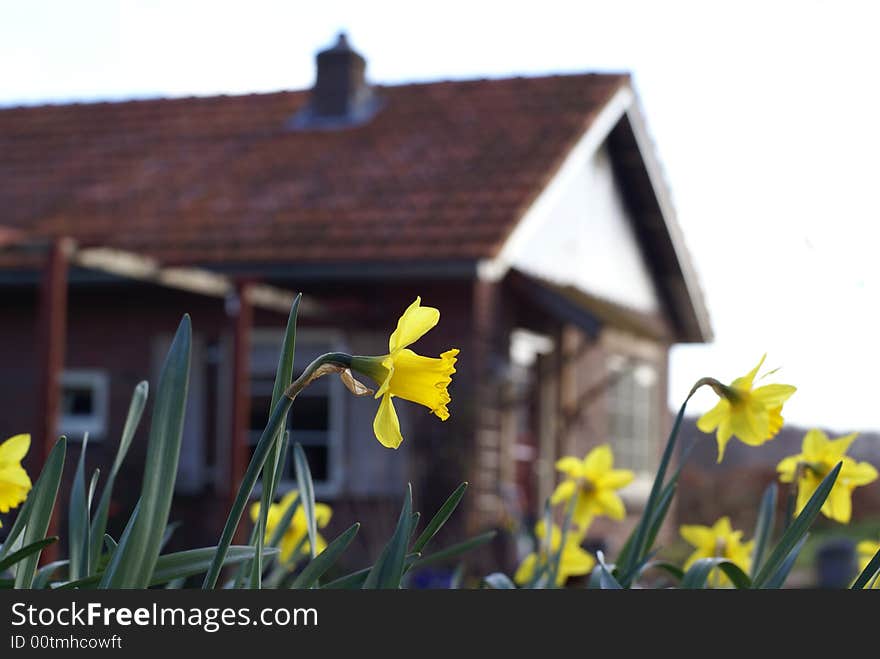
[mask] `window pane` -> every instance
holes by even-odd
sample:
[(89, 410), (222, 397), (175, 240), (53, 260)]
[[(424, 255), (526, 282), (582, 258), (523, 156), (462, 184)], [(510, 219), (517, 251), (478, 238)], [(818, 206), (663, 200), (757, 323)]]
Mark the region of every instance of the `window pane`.
[[(314, 481), (326, 481), (329, 479), (328, 466), (328, 447), (326, 445), (304, 445), (303, 449), (307, 459), (312, 476)], [(295, 469), (292, 452), (291, 452), (288, 465), (289, 477), (290, 480), (295, 480)]]
[(90, 416), (95, 413), (94, 406), (93, 388), (86, 386), (65, 386), (62, 395), (62, 414), (66, 416)]
[(329, 429), (329, 398), (322, 396), (298, 396), (296, 404), (291, 411), (290, 426), (292, 430), (325, 431)]

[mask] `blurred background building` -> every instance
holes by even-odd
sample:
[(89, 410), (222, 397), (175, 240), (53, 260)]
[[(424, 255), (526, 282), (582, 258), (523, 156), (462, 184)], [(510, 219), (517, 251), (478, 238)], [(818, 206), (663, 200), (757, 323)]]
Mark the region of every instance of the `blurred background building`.
[[(555, 459), (611, 440), (619, 463), (640, 475), (623, 494), (634, 512), (644, 498), (670, 421), (666, 403), (670, 345), (711, 338), (708, 316), (630, 77), (626, 74), (576, 74), (385, 86), (368, 82), (365, 59), (342, 36), (317, 56), (315, 84), (310, 90), (266, 94), (23, 107), (0, 110), (0, 287), (2, 436), (33, 429), (32, 471), (57, 433), (90, 437), (89, 467), (105, 466), (114, 453), (133, 388), (144, 377), (153, 385), (180, 314), (191, 312), (194, 325), (192, 379), (173, 518), (186, 521), (175, 541), (186, 547), (213, 542), (267, 415), (287, 304), (293, 291), (305, 293), (297, 345), (297, 370), (323, 351), (382, 354), (399, 315), (416, 296), (441, 310), (441, 323), (417, 345), (423, 355), (460, 347), (450, 420), (445, 425), (415, 406), (398, 405), (406, 442), (398, 452), (381, 448), (371, 436), (375, 401), (353, 398), (331, 378), (322, 379), (296, 400), (291, 437), (305, 446), (320, 498), (333, 504), (340, 525), (356, 518), (365, 522), (359, 541), (374, 547), (386, 538), (406, 482), (413, 481), (419, 509), (430, 513), (462, 479), (472, 482), (456, 531), (529, 524), (556, 483)], [(145, 435), (143, 427), (129, 457), (116, 510), (127, 514), (137, 495)], [(293, 465), (288, 465), (281, 489), (293, 487)]]

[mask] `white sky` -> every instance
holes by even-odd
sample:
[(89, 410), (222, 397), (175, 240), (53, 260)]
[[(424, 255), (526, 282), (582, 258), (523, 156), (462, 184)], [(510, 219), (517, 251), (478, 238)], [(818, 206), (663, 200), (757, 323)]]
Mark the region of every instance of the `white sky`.
[[(673, 350), (670, 402), (676, 408), (695, 378), (710, 374), (726, 381), (747, 371), (766, 350), (770, 367), (782, 366), (777, 378), (800, 387), (786, 408), (789, 421), (839, 429), (880, 429), (880, 406), (875, 402), (880, 359), (876, 341), (880, 316), (880, 264), (876, 228), (880, 215), (877, 156), (880, 152), (880, 2), (670, 2), (634, 1), (448, 2), (217, 1), (0, 0), (0, 104), (301, 89), (313, 83), (313, 53), (332, 42), (338, 29), (347, 30), (354, 46), (368, 58), (368, 76), (377, 83), (573, 71), (631, 70), (706, 295), (716, 335), (714, 344)], [(709, 393), (695, 400), (695, 411), (713, 399)]]

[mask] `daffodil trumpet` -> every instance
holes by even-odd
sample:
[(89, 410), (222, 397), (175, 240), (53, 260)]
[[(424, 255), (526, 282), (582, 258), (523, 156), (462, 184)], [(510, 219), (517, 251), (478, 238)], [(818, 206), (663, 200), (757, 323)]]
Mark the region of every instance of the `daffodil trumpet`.
[(403, 440), (398, 417), (392, 399), (397, 397), (422, 405), (444, 422), (450, 416), (448, 405), (451, 401), (448, 389), (452, 379), (459, 350), (454, 348), (444, 352), (437, 358), (419, 355), (408, 347), (439, 323), (440, 313), (436, 308), (421, 306), (421, 300), (418, 296), (415, 301), (404, 311), (389, 339), (387, 354), (379, 356), (360, 356), (352, 357), (349, 364), (353, 371), (368, 376), (380, 386), (374, 395), (380, 402), (373, 424), (374, 433), (378, 441), (387, 448), (398, 448)]
[[(398, 397), (427, 407), (436, 416), (444, 422), (450, 415), (447, 405), (452, 401), (447, 389), (452, 379), (459, 350), (454, 348), (444, 352), (437, 358), (422, 356), (408, 348), (439, 322), (440, 312), (435, 308), (421, 306), (421, 300), (418, 296), (415, 301), (404, 311), (389, 339), (389, 353), (379, 356), (354, 356), (339, 352), (327, 353), (316, 358), (285, 391), (285, 397), (291, 401), (314, 380), (331, 373), (338, 373), (346, 387), (357, 396), (374, 395), (380, 402), (373, 424), (374, 434), (383, 446), (396, 449), (403, 441), (399, 420), (391, 399)], [(380, 386), (375, 392), (354, 378), (352, 371), (369, 377)]]

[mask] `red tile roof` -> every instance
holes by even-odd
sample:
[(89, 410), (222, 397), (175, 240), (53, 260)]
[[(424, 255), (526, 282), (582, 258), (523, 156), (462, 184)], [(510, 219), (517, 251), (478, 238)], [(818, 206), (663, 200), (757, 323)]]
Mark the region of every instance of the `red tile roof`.
[(368, 124), (339, 130), (296, 131), (286, 127), (291, 117), (308, 102), (308, 92), (11, 108), (0, 111), (0, 225), (42, 235), (70, 235), (84, 244), (109, 245), (157, 257), (167, 263), (223, 263), (469, 259), (492, 256), (569, 150), (614, 92), (629, 81), (627, 76), (609, 74), (444, 82), (378, 87), (385, 106)]

